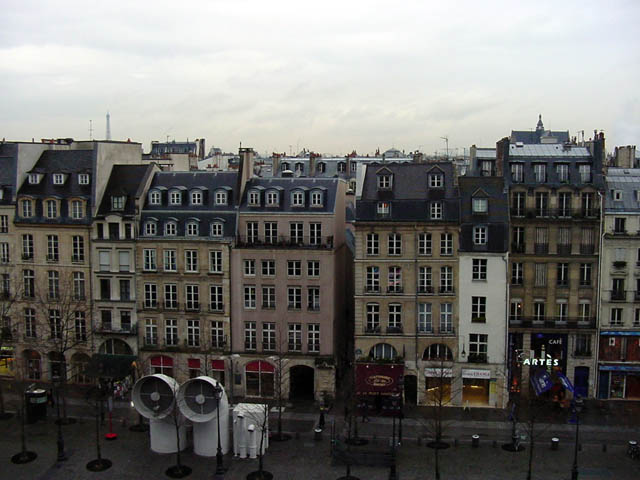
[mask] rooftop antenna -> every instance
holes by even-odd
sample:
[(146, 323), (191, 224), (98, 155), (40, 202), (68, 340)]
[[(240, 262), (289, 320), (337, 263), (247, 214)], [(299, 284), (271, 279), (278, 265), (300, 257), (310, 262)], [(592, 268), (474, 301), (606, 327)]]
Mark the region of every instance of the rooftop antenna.
[(92, 135), (93, 131), (92, 124), (92, 120), (89, 120), (89, 128), (90, 140), (92, 140)]
[(447, 135), (440, 137), (441, 139), (445, 140), (446, 146), (446, 158), (448, 161), (449, 157), (449, 151), (448, 142), (449, 140)]
[(106, 118), (106, 140), (109, 141), (111, 140), (110, 118), (110, 116), (109, 111), (108, 113), (107, 111)]

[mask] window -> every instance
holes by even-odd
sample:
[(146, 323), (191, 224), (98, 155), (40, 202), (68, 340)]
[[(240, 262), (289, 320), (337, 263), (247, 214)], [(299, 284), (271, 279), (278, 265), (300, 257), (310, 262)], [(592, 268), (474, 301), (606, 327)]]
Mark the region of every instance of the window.
[(433, 333), (432, 316), (432, 303), (418, 303), (418, 333)]
[(581, 203), (583, 215), (588, 216), (596, 216), (597, 212), (594, 201), (594, 193), (582, 193), (581, 198)]
[(634, 312), (634, 315), (633, 326), (636, 327), (640, 326), (640, 308), (636, 308)]
[(511, 277), (511, 281), (512, 285), (523, 285), (523, 263), (515, 262), (512, 264), (511, 273), (512, 273)]
[(579, 307), (579, 320), (582, 321), (589, 321), (591, 316), (591, 304), (589, 300), (580, 300)]
[(487, 241), (487, 227), (485, 226), (477, 226), (473, 228), (473, 232), (474, 244), (477, 245), (486, 245)]
[(157, 308), (157, 285), (152, 283), (144, 283), (144, 308)]
[(210, 303), (209, 307), (211, 311), (220, 312), (224, 310), (223, 294), (223, 285), (211, 285), (209, 289), (210, 293)]
[(11, 281), (10, 274), (4, 273), (0, 276), (0, 299), (8, 300), (11, 299)]
[(366, 249), (367, 255), (379, 255), (379, 235), (376, 233), (368, 233), (366, 237)]
[(576, 334), (575, 351), (575, 355), (590, 355), (591, 349), (591, 335), (587, 334)]
[(430, 188), (442, 188), (443, 186), (443, 182), (444, 178), (443, 174), (439, 173), (433, 173), (429, 175), (429, 184)]
[(340, 173), (344, 173), (346, 170), (346, 163), (344, 162), (338, 162), (337, 167), (337, 171)]
[(431, 202), (430, 207), (430, 218), (433, 220), (438, 220), (442, 219), (442, 203), (440, 202)]
[(182, 201), (182, 195), (180, 191), (171, 191), (169, 197), (169, 204), (172, 205), (181, 205)]
[(226, 344), (224, 336), (224, 323), (221, 321), (211, 321), (211, 338), (212, 348), (223, 348)]
[(153, 236), (157, 234), (157, 225), (155, 221), (148, 221), (146, 222), (145, 223), (145, 229), (144, 231), (146, 236)]
[(262, 286), (262, 309), (276, 309), (276, 297), (275, 286)]
[(34, 270), (27, 269), (23, 271), (23, 296), (26, 298), (33, 298), (35, 295), (35, 275)]
[(319, 277), (320, 275), (320, 262), (316, 260), (309, 260), (311, 261), (307, 261), (307, 276), (310, 277)]
[(546, 286), (547, 263), (535, 263), (535, 286)]
[(217, 191), (215, 194), (215, 204), (218, 205), (227, 205), (228, 200), (228, 196), (226, 191), (222, 190), (223, 191)]
[(119, 271), (122, 272), (129, 272), (131, 264), (130, 263), (130, 252), (128, 251), (118, 251), (119, 267)]
[(546, 164), (534, 164), (534, 173), (535, 181), (541, 183), (545, 183), (546, 181)]
[(568, 307), (567, 300), (565, 299), (561, 299), (556, 301), (556, 321), (559, 322), (565, 322), (567, 321), (568, 311)]
[(223, 272), (223, 260), (222, 251), (214, 250), (209, 252), (209, 272), (212, 273), (218, 273), (218, 274)]
[(3, 242), (1, 243), (0, 244), (0, 263), (5, 264), (9, 263), (10, 259), (9, 250), (9, 243)]
[(627, 233), (626, 232), (626, 219), (621, 217), (615, 217), (614, 220), (614, 233), (621, 234)]
[(245, 322), (245, 350), (256, 350), (257, 346), (257, 341), (256, 322)]
[(569, 286), (569, 263), (558, 263), (556, 266), (556, 285), (558, 286), (565, 287)]
[(511, 215), (519, 217), (524, 216), (525, 212), (526, 198), (526, 192), (513, 192), (512, 196)]
[(246, 259), (243, 261), (244, 269), (243, 267), (244, 275), (247, 276), (255, 276), (256, 272), (255, 267), (255, 260), (253, 259)]
[(57, 262), (59, 259), (59, 254), (58, 235), (47, 235), (47, 262)]
[(480, 296), (472, 296), (472, 307), (471, 309), (472, 313), (471, 317), (471, 321), (475, 323), (486, 323), (486, 297)]
[(546, 312), (545, 311), (545, 300), (535, 299), (534, 302), (534, 320), (537, 321), (544, 321)]
[(199, 294), (199, 285), (195, 284), (186, 284), (185, 287), (186, 309), (192, 311), (200, 311)]
[(472, 280), (487, 280), (487, 259), (472, 259)]
[(387, 293), (402, 293), (403, 290), (402, 285), (402, 271), (401, 267), (397, 266), (389, 266), (388, 269), (388, 274)]
[(33, 234), (22, 234), (22, 256), (23, 260), (29, 260), (33, 259), (34, 255), (33, 240)]
[(613, 326), (621, 326), (623, 323), (622, 315), (623, 309), (621, 308), (612, 308), (610, 312), (610, 325)]
[(392, 185), (392, 175), (386, 174), (381, 174), (383, 175), (378, 175), (377, 179), (378, 189), (381, 190), (386, 190), (391, 189)]
[(266, 197), (266, 202), (267, 206), (278, 206), (279, 202), (279, 196), (277, 191), (271, 190), (267, 192)]
[(188, 346), (193, 347), (200, 347), (200, 324), (199, 320), (187, 320), (187, 342)]
[(185, 250), (185, 272), (192, 273), (198, 273), (198, 250)]
[(149, 204), (152, 205), (160, 205), (161, 203), (161, 196), (160, 192), (156, 190), (152, 190), (149, 194)]
[(379, 304), (375, 303), (368, 303), (366, 306), (366, 333), (380, 333), (380, 308)]
[(418, 233), (418, 255), (432, 255), (432, 237), (431, 233)]
[(165, 342), (167, 346), (178, 346), (178, 334), (177, 319), (165, 319)]
[(177, 284), (164, 284), (164, 308), (170, 310), (174, 310), (178, 308), (178, 303)]
[(87, 340), (86, 316), (84, 311), (74, 311), (75, 329), (75, 339), (79, 342), (83, 342)]
[(58, 206), (57, 201), (53, 200), (48, 200), (45, 202), (46, 210), (46, 217), (49, 218), (56, 218), (58, 215)]
[(120, 300), (123, 301), (127, 301), (131, 299), (131, 295), (130, 280), (126, 279), (120, 279), (119, 282), (119, 286)]
[(199, 190), (194, 190), (193, 192), (192, 190), (190, 197), (190, 201), (192, 205), (202, 205), (202, 192)]
[(488, 211), (488, 199), (486, 198), (473, 198), (472, 203), (472, 212), (475, 214), (480, 214), (487, 213)]
[(295, 207), (303, 207), (304, 205), (304, 193), (301, 191), (297, 190), (293, 192), (292, 193), (291, 198), (292, 206)]
[(377, 360), (392, 360), (396, 359), (398, 355), (396, 349), (392, 345), (380, 343), (370, 349), (369, 356)]
[(264, 351), (275, 351), (277, 346), (276, 345), (276, 327), (275, 323), (271, 322), (266, 322), (262, 324), (262, 339), (263, 345), (262, 347)]
[(289, 277), (299, 277), (301, 274), (301, 261), (299, 260), (291, 260), (287, 261), (287, 272)]
[(276, 272), (275, 260), (270, 259), (268, 260), (262, 260), (261, 263), (261, 272), (262, 276), (266, 276), (270, 277), (275, 276)]
[(390, 203), (388, 202), (378, 202), (377, 205), (377, 214), (379, 215), (386, 216), (390, 214)]
[(265, 243), (270, 244), (276, 244), (278, 235), (278, 227), (277, 222), (265, 222), (264, 226), (265, 234)]
[(592, 265), (589, 263), (580, 264), (580, 286), (591, 286), (592, 280), (591, 282), (592, 272)]
[(304, 164), (301, 162), (296, 162), (294, 167), (296, 172), (299, 173), (303, 173), (304, 171)]
[(308, 310), (313, 311), (320, 311), (320, 287), (310, 286), (307, 291), (308, 295), (307, 302), (307, 306)]
[(177, 225), (175, 222), (171, 221), (165, 224), (165, 230), (164, 232), (165, 236), (176, 236), (177, 234)]
[(157, 325), (155, 319), (146, 319), (145, 324), (145, 345), (158, 345)]
[(469, 362), (479, 362), (483, 363), (487, 362), (487, 356), (488, 334), (478, 334), (471, 333), (469, 336)]
[(402, 304), (389, 304), (388, 309), (388, 333), (399, 333), (402, 328)]
[(290, 224), (290, 239), (291, 243), (295, 245), (299, 245), (303, 244), (303, 223), (299, 222), (295, 222)]
[(402, 238), (401, 234), (393, 233), (388, 235), (388, 255), (402, 255)]
[(302, 324), (298, 323), (294, 323), (288, 325), (288, 351), (301, 351), (302, 347)]
[(558, 195), (558, 216), (566, 218), (571, 216), (571, 192), (559, 192)]
[(522, 183), (524, 180), (523, 168), (523, 164), (519, 163), (512, 163), (511, 166), (511, 173), (512, 181), (515, 183)]
[(366, 281), (366, 292), (379, 292), (380, 285), (379, 270), (379, 266), (367, 266)]
[(210, 224), (210, 235), (213, 237), (222, 237), (223, 235), (223, 224), (219, 222), (215, 222)]
[(287, 287), (288, 301), (288, 310), (297, 310), (301, 309), (301, 287), (297, 286)]
[(440, 334), (449, 333), (453, 333), (453, 325), (452, 316), (453, 308), (451, 303), (442, 303), (440, 306)]
[(164, 271), (175, 272), (177, 271), (177, 265), (176, 250), (163, 250), (163, 261)]
[(24, 308), (25, 330), (25, 336), (29, 338), (36, 338), (37, 335), (36, 330), (36, 318), (35, 309), (31, 308)]
[(33, 213), (32, 202), (31, 200), (21, 200), (20, 205), (21, 203), (21, 215), (22, 217), (27, 218), (32, 217)]
[(548, 236), (549, 230), (545, 227), (536, 227), (535, 232), (535, 254), (548, 254)]
[(89, 174), (79, 174), (78, 176), (78, 180), (80, 185), (88, 185), (89, 183)]
[(440, 294), (449, 294), (453, 293), (453, 268), (450, 266), (443, 266), (440, 270)]
[(587, 164), (580, 164), (579, 167), (580, 181), (583, 183), (591, 183), (592, 180), (591, 175), (591, 166)]
[(450, 348), (443, 344), (432, 344), (424, 351), (422, 360), (432, 360), (449, 361), (453, 360), (453, 355)]
[(258, 240), (258, 222), (247, 222), (246, 224), (247, 236), (247, 242), (250, 243), (256, 243)]
[(322, 245), (322, 223), (309, 223), (310, 231), (310, 245)]
[(51, 339), (62, 339), (62, 333), (63, 333), (61, 316), (59, 310), (55, 309), (49, 309), (49, 320)]
[(323, 205), (323, 193), (320, 191), (312, 191), (311, 194), (311, 206), (314, 207), (322, 207)]
[(85, 300), (85, 277), (83, 272), (73, 272), (73, 298), (76, 300)]
[(549, 217), (549, 211), (548, 207), (549, 201), (548, 193), (544, 192), (535, 192), (535, 199), (536, 217)]
[(563, 182), (568, 182), (569, 178), (569, 165), (567, 164), (556, 164), (556, 172), (558, 181)]
[(84, 205), (82, 201), (77, 200), (73, 200), (71, 203), (71, 217), (74, 219), (80, 219), (84, 217)]
[(125, 196), (113, 196), (111, 197), (112, 205), (112, 210), (117, 211), (124, 210), (126, 198)]
[(244, 309), (256, 309), (256, 290), (255, 286), (244, 286)]
[(425, 294), (433, 293), (432, 274), (432, 268), (425, 266), (420, 266), (418, 273), (418, 293), (427, 293)]
[(523, 310), (522, 301), (519, 299), (512, 299), (510, 305), (509, 320), (513, 322), (518, 322), (522, 320), (522, 314)]
[(48, 271), (48, 296), (49, 300), (56, 300), (60, 298), (59, 271)]
[(198, 223), (194, 221), (191, 221), (187, 223), (186, 228), (186, 235), (189, 236), (195, 236), (199, 235), (199, 227)]
[(440, 256), (448, 256), (453, 255), (453, 233), (444, 233), (440, 235)]
[(558, 254), (563, 255), (567, 255), (571, 254), (571, 228), (567, 227), (558, 227), (558, 241), (557, 248)]
[(0, 233), (8, 233), (8, 224), (9, 224), (7, 215), (0, 215)]
[(154, 271), (157, 269), (156, 256), (156, 249), (143, 249), (143, 270), (148, 271)]
[(307, 325), (308, 333), (308, 351), (311, 353), (318, 353), (320, 350), (320, 324), (312, 323)]

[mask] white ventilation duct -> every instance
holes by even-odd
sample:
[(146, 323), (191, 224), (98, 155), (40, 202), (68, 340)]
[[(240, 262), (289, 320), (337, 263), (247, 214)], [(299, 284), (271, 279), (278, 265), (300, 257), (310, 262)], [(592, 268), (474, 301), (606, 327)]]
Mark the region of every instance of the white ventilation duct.
[[(269, 444), (268, 417), (268, 406), (263, 404), (238, 403), (233, 411), (234, 441), (234, 455), (244, 458), (256, 458), (262, 441), (262, 454), (264, 454)], [(264, 425), (264, 433), (262, 430)], [(265, 438), (261, 438), (263, 434)]]
[(178, 384), (174, 378), (161, 374), (155, 374), (140, 378), (133, 387), (132, 398), (134, 406), (139, 413), (150, 421), (150, 436), (151, 450), (157, 453), (175, 453), (178, 449), (176, 435), (176, 420), (179, 426), (178, 431), (181, 450), (187, 447), (185, 418), (175, 409), (175, 396), (178, 389)]
[[(229, 406), (227, 396), (222, 385), (212, 378), (205, 375), (189, 380), (181, 385), (178, 392), (178, 405), (181, 412), (184, 416), (193, 422), (193, 430), (194, 452), (198, 455), (211, 457), (216, 455), (218, 444), (218, 414), (219, 416), (220, 445), (223, 455), (229, 451), (229, 431), (228, 427), (229, 417)], [(220, 388), (220, 399), (216, 399), (217, 388)]]

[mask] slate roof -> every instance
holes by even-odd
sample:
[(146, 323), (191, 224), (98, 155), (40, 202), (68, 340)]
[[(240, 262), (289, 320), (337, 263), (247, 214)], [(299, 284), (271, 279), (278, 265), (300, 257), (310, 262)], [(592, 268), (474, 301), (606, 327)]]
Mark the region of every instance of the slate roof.
[[(30, 184), (27, 178), (18, 191), (18, 195), (27, 195), (35, 197), (45, 197), (54, 196), (91, 198), (94, 179), (90, 177), (89, 185), (80, 185), (78, 179), (78, 173), (87, 173), (91, 175), (95, 152), (91, 150), (48, 150), (43, 152), (33, 168), (29, 173), (39, 173), (44, 175), (39, 184)], [(63, 173), (69, 175), (63, 185), (53, 185), (53, 173)]]
[(13, 203), (13, 197), (16, 191), (17, 160), (18, 152), (18, 145), (14, 143), (0, 143), (0, 188), (3, 188), (3, 197), (0, 201), (0, 205), (5, 205)]
[(581, 157), (588, 158), (592, 156), (586, 147), (571, 146), (567, 148), (562, 144), (539, 144), (535, 145), (527, 144), (520, 146), (511, 143), (509, 147), (510, 151), (509, 155), (511, 158), (518, 157)]
[[(135, 196), (147, 172), (153, 168), (151, 165), (114, 165), (108, 182), (103, 195), (102, 201), (99, 207), (97, 216), (104, 216), (113, 213), (121, 215), (135, 215)], [(111, 196), (126, 196), (124, 210), (120, 210), (116, 211), (112, 210)]]
[[(334, 178), (299, 177), (283, 178), (278, 177), (266, 178), (258, 178), (254, 177), (247, 183), (240, 207), (240, 213), (280, 213), (293, 214), (298, 213), (311, 214), (320, 213), (325, 214), (334, 212), (335, 208), (338, 180)], [(310, 207), (310, 192), (318, 189), (324, 192), (323, 207)], [(271, 188), (280, 192), (279, 202), (278, 206), (265, 206), (265, 195)], [(301, 189), (305, 194), (304, 207), (292, 207), (292, 191)], [(250, 206), (247, 202), (248, 192), (255, 188), (261, 192), (261, 199), (260, 206)]]
[(496, 158), (496, 149), (494, 148), (477, 148), (476, 153), (476, 158), (480, 159), (495, 160)]
[[(637, 191), (640, 191), (640, 169), (609, 168), (608, 172), (605, 178), (606, 185), (605, 202), (605, 212), (619, 212), (640, 213), (640, 203), (637, 199)], [(613, 195), (614, 190), (622, 192), (622, 201), (615, 201)]]
[(525, 144), (540, 144), (540, 139), (542, 136), (553, 137), (561, 144), (570, 140), (568, 131), (538, 131), (511, 131), (511, 140), (514, 142), (521, 142)]

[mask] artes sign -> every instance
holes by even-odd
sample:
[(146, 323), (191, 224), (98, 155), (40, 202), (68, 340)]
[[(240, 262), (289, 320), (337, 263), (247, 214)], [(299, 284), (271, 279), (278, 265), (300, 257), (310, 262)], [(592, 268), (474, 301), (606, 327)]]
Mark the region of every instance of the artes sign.
[(391, 377), (384, 375), (371, 375), (364, 380), (369, 385), (376, 387), (386, 387), (391, 385), (395, 381)]
[(534, 357), (528, 358), (523, 358), (524, 354), (520, 352), (520, 358), (523, 365), (536, 366), (550, 367), (555, 366), (559, 366), (559, 359), (554, 359), (548, 354), (544, 356), (538, 358)]

